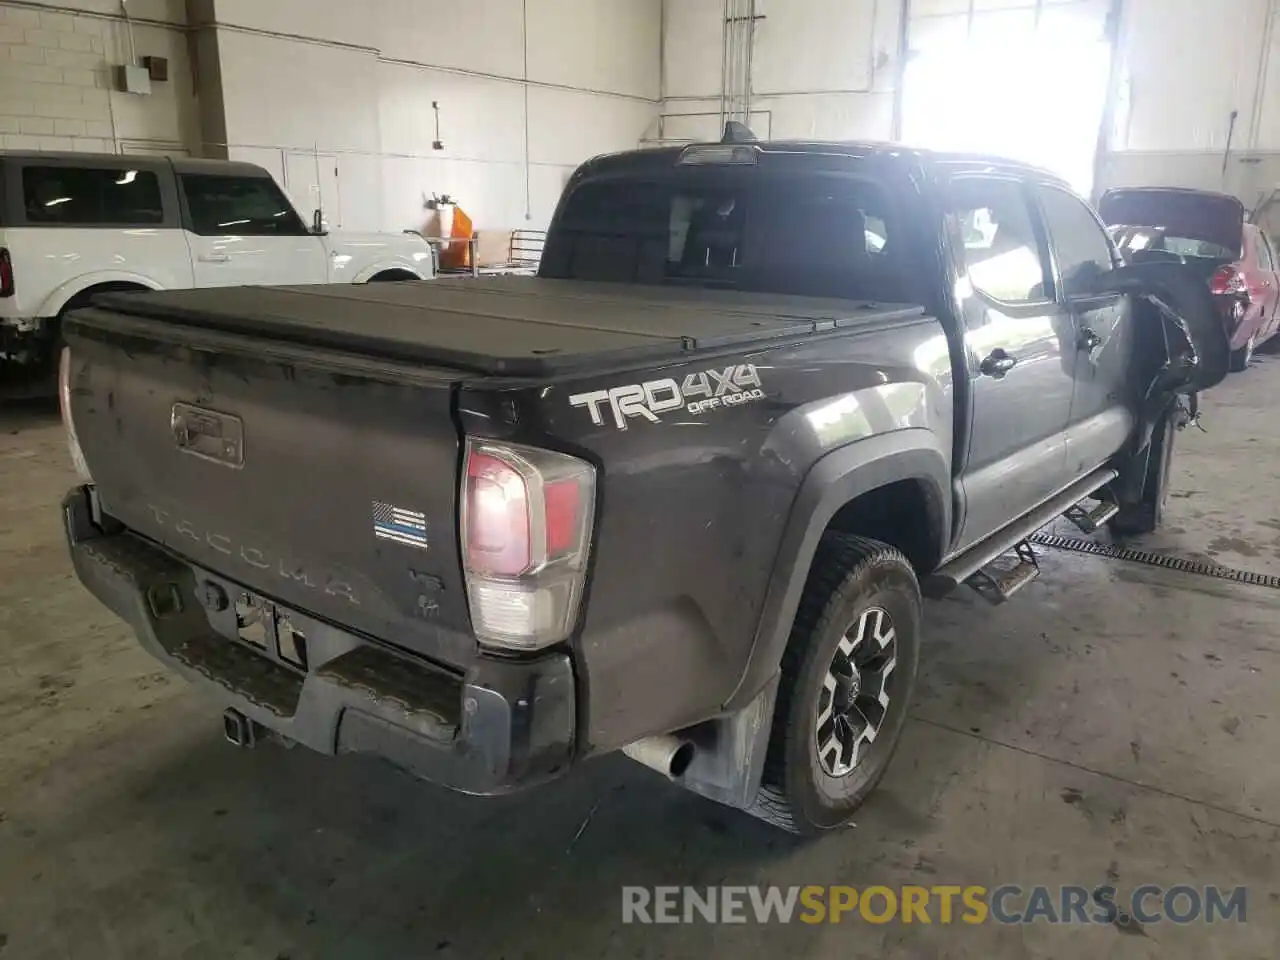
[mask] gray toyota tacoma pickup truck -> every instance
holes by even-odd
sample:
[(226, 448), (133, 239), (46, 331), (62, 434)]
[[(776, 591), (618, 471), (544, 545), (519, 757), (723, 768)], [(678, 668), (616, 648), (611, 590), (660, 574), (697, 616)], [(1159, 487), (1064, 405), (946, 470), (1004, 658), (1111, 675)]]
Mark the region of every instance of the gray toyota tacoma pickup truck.
[(1226, 375), (1226, 338), (1203, 284), (1123, 264), (1094, 212), (1055, 176), (1013, 163), (872, 144), (757, 143), (731, 132), (725, 142), (597, 157), (573, 175), (550, 227), (538, 276), (349, 287), (263, 288), (108, 295), (68, 319), (60, 380), (65, 422), (82, 483), (64, 499), (65, 524), (76, 571), (86, 587), (134, 628), (147, 650), (220, 700), (228, 738), (245, 746), (268, 734), (329, 754), (368, 753), (468, 794), (500, 794), (558, 777), (588, 758), (620, 750), (693, 791), (803, 833), (843, 824), (884, 774), (907, 718), (922, 643), (921, 598), (969, 583), (1001, 602), (1037, 573), (1028, 536), (1064, 513), (1085, 528), (1150, 529), (1159, 521), (1175, 434), (1194, 394)]

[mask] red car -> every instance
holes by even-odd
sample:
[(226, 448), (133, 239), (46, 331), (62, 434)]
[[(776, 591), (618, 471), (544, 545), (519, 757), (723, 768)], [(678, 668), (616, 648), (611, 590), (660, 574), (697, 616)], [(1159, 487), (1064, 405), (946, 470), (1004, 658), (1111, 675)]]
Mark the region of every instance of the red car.
[(1099, 212), (1124, 256), (1130, 262), (1175, 261), (1202, 269), (1213, 293), (1219, 297), (1232, 349), (1232, 370), (1245, 370), (1256, 348), (1280, 330), (1280, 267), (1268, 237), (1248, 220), (1243, 204), (1233, 196), (1205, 191), (1163, 188), (1124, 188), (1107, 191), (1099, 202)]

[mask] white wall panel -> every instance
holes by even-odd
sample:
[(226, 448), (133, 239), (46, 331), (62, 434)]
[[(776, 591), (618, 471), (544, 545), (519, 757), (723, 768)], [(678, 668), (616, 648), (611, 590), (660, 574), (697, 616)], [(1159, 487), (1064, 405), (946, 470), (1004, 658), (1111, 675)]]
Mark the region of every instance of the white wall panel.
[[(890, 92), (874, 94), (825, 94), (805, 96), (761, 97), (754, 98), (750, 127), (760, 138), (811, 140), (884, 140), (889, 138), (892, 122), (893, 96)], [(681, 101), (670, 108), (678, 112), (663, 117), (662, 138), (674, 141), (716, 141), (721, 135), (718, 100)]]
[[(670, 109), (676, 112), (663, 115), (661, 135), (664, 140), (675, 141), (717, 141), (722, 134), (719, 111), (720, 107), (718, 98), (698, 101), (684, 101), (671, 105)], [(749, 125), (758, 138), (772, 139), (772, 116), (770, 111), (753, 109)]]
[[(201, 48), (212, 62), (200, 74), (212, 88), (197, 102), (185, 36), (186, 0), (129, 0), (139, 55), (168, 56), (171, 78), (147, 98), (112, 92), (108, 66), (129, 58), (118, 0), (57, 0), (104, 17), (85, 17), (0, 1), (0, 147), (111, 150), (116, 142), (200, 151), (200, 103), (215, 114), (209, 148), (225, 146), (229, 156), (259, 163), (283, 180), (286, 152), (316, 150), (335, 157), (339, 172), (337, 217), (344, 228), (399, 229), (424, 225), (423, 194), (451, 192), (458, 196), (480, 227), (513, 227), (547, 219), (572, 168), (591, 155), (635, 146), (655, 125), (660, 94), (661, 2), (657, 0), (469, 0), (460, 4), (415, 0), (213, 0)], [(432, 101), (440, 102), (442, 152), (431, 149), (436, 135)], [(151, 25), (154, 20), (175, 23), (175, 30)], [(526, 97), (526, 10), (529, 90)]]
[(1280, 11), (1272, 12), (1266, 40), (1266, 59), (1263, 66), (1256, 140), (1253, 146), (1264, 151), (1280, 151)]
[(1225, 147), (1230, 112), (1239, 110), (1237, 134), (1247, 137), (1257, 85), (1263, 36), (1268, 13), (1268, 0), (1132, 0), (1126, 5), (1121, 65), (1122, 84), (1127, 88), (1128, 113), (1113, 132), (1112, 148), (1149, 151), (1176, 150), (1213, 150)]
[[(284, 149), (313, 147), (336, 156), (339, 169), (340, 221), (344, 228), (422, 229), (429, 218), (423, 202), (433, 194), (452, 194), (483, 230), (545, 222), (570, 171), (589, 155), (636, 146), (657, 117), (660, 11), (659, 0), (528, 0), (530, 82), (526, 96), (522, 0), (478, 0), (463, 5), (425, 4), (418, 0), (367, 0), (363, 4), (293, 0), (261, 5), (253, 0), (215, 0), (227, 127), (233, 155), (269, 159), (274, 170)], [(432, 101), (439, 102), (441, 151), (433, 150), (436, 130)]]
[(760, 94), (837, 90), (844, 91), (870, 91), (874, 59), (878, 51), (889, 52), (896, 46), (896, 39), (889, 39), (887, 47), (880, 45), (881, 38), (875, 36), (875, 3), (844, 0), (775, 0), (768, 3), (759, 0), (756, 8), (767, 16), (757, 24), (753, 66), (753, 89)]
[(357, 0), (353, 2), (333, 2), (329, 0), (212, 0), (217, 23), (292, 36), (303, 36), (354, 45), (372, 47), (377, 44), (382, 0)]
[[(896, 82), (899, 4), (888, 0), (757, 0), (756, 11), (765, 17), (756, 24), (753, 64), (752, 128), (761, 136), (820, 139), (888, 139), (892, 133), (893, 89)], [(674, 0), (668, 3), (665, 45), (665, 95), (662, 137), (673, 139), (717, 139), (719, 132), (723, 0)], [(710, 114), (692, 117), (679, 115), (691, 113)]]
[(655, 123), (656, 105), (646, 103), (594, 96), (580, 92), (534, 86), (529, 88), (530, 156), (534, 163), (575, 166), (586, 158), (603, 153), (633, 148), (650, 132)]
[[(384, 190), (385, 160), (376, 153), (337, 153), (341, 207), (341, 221), (343, 229), (361, 231), (400, 230), (416, 226), (411, 219), (384, 221), (381, 215), (380, 202)], [(309, 215), (310, 211), (304, 211), (304, 215)]]
[(326, 149), (378, 151), (378, 63), (372, 54), (363, 51), (234, 31), (219, 35), (219, 49), (224, 86), (223, 96), (230, 142), (238, 146), (320, 147)]
[(529, 78), (537, 82), (634, 95), (656, 100), (659, 95), (660, 4), (630, 0), (529, 0)]
[[(512, 78), (523, 77), (524, 47), (521, 28), (522, 0), (468, 0), (464, 3), (424, 2), (420, 0), (363, 0), (362, 4), (350, 4), (364, 9), (364, 15), (377, 24), (376, 44), (384, 57), (469, 70)], [(529, 0), (530, 19), (534, 19), (537, 0)]]
[(427, 229), (431, 212), (424, 206), (433, 194), (448, 194), (458, 201), (478, 226), (511, 228), (525, 225), (525, 196), (523, 165), (518, 162), (483, 163), (424, 157), (384, 157), (382, 161), (382, 200), (381, 221), (385, 229)]
[(433, 100), (440, 103), (441, 138), (445, 146), (444, 157), (515, 162), (523, 157), (523, 88), (517, 84), (392, 63), (378, 65), (378, 115), (380, 119), (382, 150), (385, 154), (433, 156), (432, 142), (435, 138), (435, 119), (431, 104)]
[(724, 0), (668, 0), (663, 38), (665, 97), (719, 97), (721, 84)]
[(772, 136), (779, 139), (840, 140), (889, 140), (891, 135), (893, 104), (893, 93), (871, 94), (828, 94), (803, 97), (773, 98), (757, 98), (753, 103), (754, 108), (770, 112)]

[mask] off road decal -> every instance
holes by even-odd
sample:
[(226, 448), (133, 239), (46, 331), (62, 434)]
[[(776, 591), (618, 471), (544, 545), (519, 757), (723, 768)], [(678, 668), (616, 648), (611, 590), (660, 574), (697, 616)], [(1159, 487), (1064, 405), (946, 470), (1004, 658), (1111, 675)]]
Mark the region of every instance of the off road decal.
[(594, 425), (604, 426), (606, 411), (610, 411), (617, 429), (626, 431), (628, 419), (641, 418), (653, 423), (661, 422), (662, 416), (678, 410), (693, 416), (758, 401), (764, 398), (761, 381), (754, 365), (747, 364), (707, 370), (685, 376), (682, 382), (666, 378), (573, 395), (568, 398), (573, 407), (587, 407)]

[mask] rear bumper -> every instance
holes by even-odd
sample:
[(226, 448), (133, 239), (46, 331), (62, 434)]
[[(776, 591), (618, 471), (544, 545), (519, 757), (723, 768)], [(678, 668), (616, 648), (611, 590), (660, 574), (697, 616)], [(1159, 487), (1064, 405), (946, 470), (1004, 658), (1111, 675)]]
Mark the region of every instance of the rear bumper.
[[(133, 628), (145, 649), (187, 678), (208, 688), (226, 704), (267, 728), (325, 754), (353, 752), (378, 755), (420, 777), (472, 794), (500, 794), (550, 779), (570, 766), (574, 749), (575, 689), (570, 659), (561, 653), (519, 663), (484, 658), (464, 676), (331, 626), (306, 621), (311, 660), (304, 671), (228, 637), (204, 600), (211, 577), (192, 565), (125, 530), (107, 531), (113, 524), (98, 522), (90, 488), (74, 488), (64, 500), (64, 520), (74, 568), (85, 587)], [(313, 628), (318, 642), (310, 648)]]

